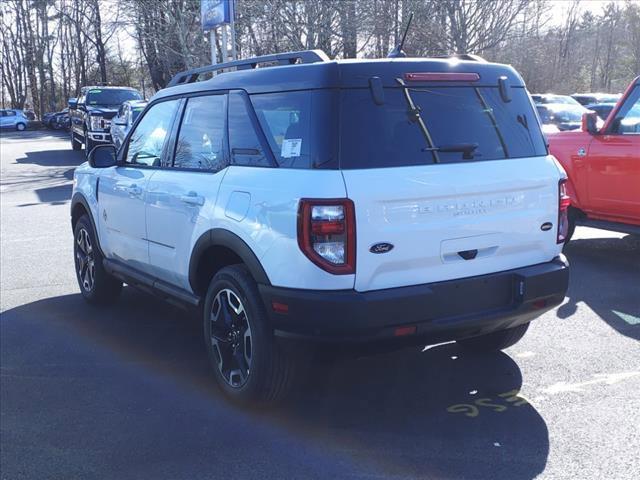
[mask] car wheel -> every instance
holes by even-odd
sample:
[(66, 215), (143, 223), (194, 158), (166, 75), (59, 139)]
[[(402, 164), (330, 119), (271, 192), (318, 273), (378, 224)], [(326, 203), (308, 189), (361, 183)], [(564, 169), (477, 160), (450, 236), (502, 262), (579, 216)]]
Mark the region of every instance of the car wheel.
[(475, 352), (493, 352), (505, 349), (517, 343), (524, 335), (529, 327), (529, 322), (515, 327), (475, 337), (459, 340), (456, 342), (464, 349)]
[(19, 131), (24, 131), (26, 128), (26, 124), (21, 122), (16, 124), (16, 130)]
[(221, 269), (212, 279), (207, 292), (203, 309), (203, 321), (206, 346), (217, 383), (225, 394), (232, 399), (244, 403), (248, 402), (271, 403), (283, 398), (293, 384), (295, 361), (292, 346), (277, 342), (269, 326), (267, 315), (255, 281), (244, 265), (234, 265)]
[(571, 206), (568, 211), (568, 229), (566, 238), (564, 243), (567, 244), (571, 239), (575, 231), (577, 218), (579, 215), (579, 211)]
[(78, 151), (81, 150), (82, 146), (82, 144), (76, 140), (75, 135), (72, 130), (70, 134), (70, 139), (72, 148), (74, 151)]
[(82, 295), (91, 304), (105, 304), (112, 303), (118, 296), (122, 288), (122, 282), (111, 275), (103, 267), (103, 257), (98, 247), (94, 230), (88, 216), (84, 215), (77, 221), (74, 231), (74, 255), (76, 275)]

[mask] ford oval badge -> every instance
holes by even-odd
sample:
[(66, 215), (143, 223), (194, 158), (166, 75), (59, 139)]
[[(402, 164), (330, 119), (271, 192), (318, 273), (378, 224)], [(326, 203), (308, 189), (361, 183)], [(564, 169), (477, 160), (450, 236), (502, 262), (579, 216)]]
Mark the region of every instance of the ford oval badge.
[(377, 243), (371, 246), (369, 250), (371, 253), (378, 254), (386, 253), (390, 251), (394, 248), (394, 245), (389, 243), (383, 242), (379, 243)]

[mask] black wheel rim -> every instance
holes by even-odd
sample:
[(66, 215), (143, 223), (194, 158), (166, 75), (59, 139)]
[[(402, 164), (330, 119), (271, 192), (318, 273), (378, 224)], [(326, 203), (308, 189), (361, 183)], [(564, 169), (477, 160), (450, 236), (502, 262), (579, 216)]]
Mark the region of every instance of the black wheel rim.
[(229, 289), (222, 289), (217, 294), (212, 304), (210, 315), (210, 338), (213, 354), (219, 371), (225, 382), (233, 388), (240, 388), (245, 385), (249, 377), (253, 351), (252, 344), (251, 330), (245, 308), (238, 295)]
[(79, 282), (84, 290), (88, 292), (92, 291), (94, 286), (95, 266), (95, 259), (90, 236), (85, 228), (80, 228), (77, 235), (75, 247), (76, 261), (76, 265)]

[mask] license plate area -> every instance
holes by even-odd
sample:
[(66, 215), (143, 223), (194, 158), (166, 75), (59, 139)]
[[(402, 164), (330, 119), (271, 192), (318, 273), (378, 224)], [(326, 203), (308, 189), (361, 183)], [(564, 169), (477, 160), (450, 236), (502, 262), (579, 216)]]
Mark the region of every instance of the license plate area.
[[(514, 302), (514, 277), (511, 273), (487, 277), (479, 277), (440, 283), (432, 286), (434, 296), (433, 309), (428, 312), (430, 318), (439, 319), (462, 317), (467, 315), (510, 308)], [(455, 299), (455, 305), (451, 304), (451, 299)]]

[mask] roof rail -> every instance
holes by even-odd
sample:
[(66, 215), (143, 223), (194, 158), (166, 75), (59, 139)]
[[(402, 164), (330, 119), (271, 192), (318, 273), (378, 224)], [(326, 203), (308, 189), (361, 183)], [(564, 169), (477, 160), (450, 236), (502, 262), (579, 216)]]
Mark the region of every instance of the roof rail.
[(480, 62), (487, 63), (487, 61), (483, 58), (478, 55), (472, 54), (450, 54), (448, 55), (443, 55), (432, 57), (434, 58), (455, 59)]
[(278, 66), (285, 65), (292, 65), (298, 63), (305, 64), (330, 61), (329, 57), (321, 50), (307, 50), (305, 51), (299, 51), (267, 55), (210, 65), (181, 72), (175, 75), (168, 84), (167, 87), (177, 86), (176, 85), (192, 83), (198, 80), (199, 76), (205, 73), (214, 72), (230, 68), (234, 68), (237, 70), (255, 69), (260, 63), (277, 63)]

